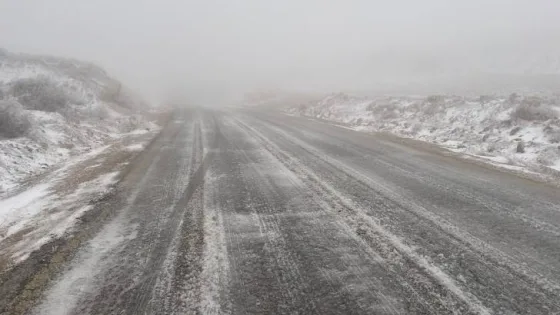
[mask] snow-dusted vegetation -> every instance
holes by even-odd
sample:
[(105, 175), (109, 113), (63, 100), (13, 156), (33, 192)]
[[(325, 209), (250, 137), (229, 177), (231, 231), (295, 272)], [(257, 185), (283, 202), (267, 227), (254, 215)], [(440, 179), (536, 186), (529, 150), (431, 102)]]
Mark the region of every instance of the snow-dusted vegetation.
[(457, 151), (476, 156), (504, 165), (517, 166), (540, 172), (560, 171), (560, 96), (524, 96), (513, 94), (506, 96), (491, 96), (469, 97), (434, 95), (426, 97), (356, 97), (345, 94), (333, 94), (317, 102), (308, 103), (289, 109), (290, 113), (341, 123), (362, 131), (388, 132), (400, 136), (431, 142)]
[(0, 193), (5, 192), (22, 180), (32, 175), (38, 174), (73, 155), (86, 152), (124, 134), (138, 129), (145, 130), (153, 126), (142, 117), (142, 112), (148, 109), (147, 105), (130, 92), (117, 81), (108, 76), (104, 70), (94, 65), (76, 60), (42, 56), (15, 54), (2, 50), (0, 54)]

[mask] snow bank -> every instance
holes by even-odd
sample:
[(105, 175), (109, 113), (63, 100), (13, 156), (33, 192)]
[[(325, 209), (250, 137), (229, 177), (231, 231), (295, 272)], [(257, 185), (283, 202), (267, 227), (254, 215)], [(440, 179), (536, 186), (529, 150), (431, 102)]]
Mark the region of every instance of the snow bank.
[(426, 141), (440, 145), (455, 151), (484, 158), (490, 162), (513, 166), (518, 166), (535, 171), (544, 172), (555, 170), (560, 172), (560, 97), (529, 96), (523, 97), (513, 94), (507, 97), (485, 96), (474, 98), (451, 96), (407, 97), (379, 97), (375, 98), (355, 97), (344, 94), (333, 94), (319, 101), (302, 105), (289, 109), (288, 113), (322, 119), (344, 124), (361, 131), (387, 132), (401, 136)]

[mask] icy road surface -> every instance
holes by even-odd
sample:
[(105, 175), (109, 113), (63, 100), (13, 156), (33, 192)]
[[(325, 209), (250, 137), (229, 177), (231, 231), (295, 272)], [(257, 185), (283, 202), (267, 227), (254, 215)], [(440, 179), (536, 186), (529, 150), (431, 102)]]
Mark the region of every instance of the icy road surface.
[[(551, 187), (446, 156), (427, 149), (409, 147), (394, 141), (300, 118), (254, 112), (218, 112), (186, 110), (178, 114), (138, 159), (118, 186), (117, 192), (101, 203), (108, 219), (76, 249), (52, 275), (52, 281), (31, 306), (24, 302), (25, 289), (4, 309), (5, 313), (57, 314), (555, 314), (560, 312), (560, 191)], [(52, 254), (49, 259), (64, 259)], [(65, 246), (53, 247), (55, 253)]]

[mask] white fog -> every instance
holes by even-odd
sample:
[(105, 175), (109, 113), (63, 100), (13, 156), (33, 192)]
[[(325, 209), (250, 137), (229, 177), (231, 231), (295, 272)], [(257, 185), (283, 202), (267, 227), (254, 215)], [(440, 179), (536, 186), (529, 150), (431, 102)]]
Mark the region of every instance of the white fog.
[(0, 2), (0, 38), (4, 48), (15, 51), (67, 56), (95, 62), (151, 99), (157, 100), (170, 92), (186, 91), (189, 95), (207, 99), (209, 89), (214, 96), (234, 94), (254, 89), (288, 89), (330, 92), (339, 90), (407, 92), (435, 92), (439, 89), (452, 89), (448, 80), (458, 80), (465, 90), (483, 88), (475, 83), (489, 75), (560, 74), (560, 22), (558, 18), (560, 3), (553, 1), (494, 0), (456, 1), (433, 0), (423, 1), (255, 1), (246, 0), (236, 1), (108, 1), (34, 0)]

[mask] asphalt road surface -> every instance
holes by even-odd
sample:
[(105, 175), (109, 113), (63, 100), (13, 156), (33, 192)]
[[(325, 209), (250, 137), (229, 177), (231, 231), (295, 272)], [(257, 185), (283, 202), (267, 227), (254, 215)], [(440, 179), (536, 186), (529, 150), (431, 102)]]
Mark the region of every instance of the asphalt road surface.
[(82, 244), (52, 281), (30, 312), (34, 314), (560, 314), (560, 194), (558, 189), (453, 158), (427, 148), (416, 147), (384, 137), (357, 132), (319, 122), (272, 113), (181, 110), (162, 133), (134, 163), (113, 196), (102, 202), (111, 214), (95, 234)]

